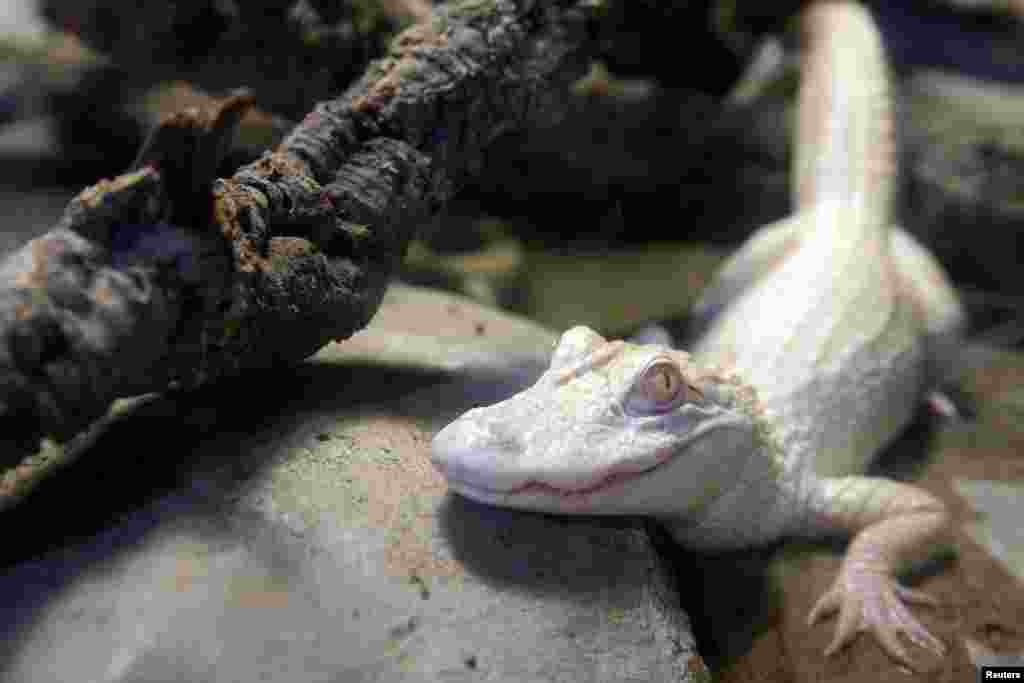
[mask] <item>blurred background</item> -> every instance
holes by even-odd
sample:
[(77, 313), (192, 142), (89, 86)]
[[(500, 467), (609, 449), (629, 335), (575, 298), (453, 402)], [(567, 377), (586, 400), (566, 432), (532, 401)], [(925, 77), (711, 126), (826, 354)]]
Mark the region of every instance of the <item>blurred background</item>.
[[(505, 137), (493, 147), (475, 179), (409, 249), (404, 280), (447, 288), (521, 312), (555, 328), (582, 319), (611, 334), (683, 316), (705, 277), (725, 253), (757, 227), (787, 214), (788, 133), (795, 85), (796, 45), (789, 27), (802, 2), (638, 1), (610, 4), (592, 71), (576, 85), (573, 111), (561, 125)], [(4, 0), (0, 37), (0, 248), (9, 249), (54, 223), (67, 199), (85, 186), (126, 170), (145, 135), (163, 116), (243, 85), (255, 91), (260, 107), (248, 114), (222, 174), (266, 151), (317, 102), (342, 91), (399, 31), (430, 9), (422, 0), (242, 3), (202, 0), (174, 4)], [(1024, 27), (1018, 2), (904, 0), (872, 3), (900, 82), (903, 179), (901, 221), (937, 254), (964, 292), (977, 331), (1010, 322), (1019, 312), (1024, 280), (1019, 277), (1024, 165)]]

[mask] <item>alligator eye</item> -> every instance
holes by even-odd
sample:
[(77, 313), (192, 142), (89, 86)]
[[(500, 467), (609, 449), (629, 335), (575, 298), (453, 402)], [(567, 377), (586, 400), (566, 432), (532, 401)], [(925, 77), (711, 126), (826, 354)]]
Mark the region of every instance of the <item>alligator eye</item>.
[(679, 369), (673, 362), (665, 360), (655, 362), (644, 371), (634, 384), (627, 397), (626, 404), (627, 410), (632, 413), (652, 413), (665, 412), (673, 408), (686, 398), (687, 390), (685, 381)]

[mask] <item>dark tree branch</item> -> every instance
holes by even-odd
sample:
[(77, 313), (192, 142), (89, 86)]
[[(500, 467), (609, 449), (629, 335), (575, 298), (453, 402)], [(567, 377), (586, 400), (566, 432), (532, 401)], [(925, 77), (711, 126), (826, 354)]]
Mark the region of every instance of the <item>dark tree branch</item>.
[(66, 440), (102, 415), (114, 398), (175, 386), (191, 386), (247, 368), (300, 360), (331, 340), (346, 338), (369, 322), (416, 226), (437, 209), (478, 166), (485, 146), (504, 132), (559, 118), (566, 109), (569, 83), (583, 73), (587, 60), (586, 1), (464, 0), (436, 8), (433, 18), (396, 37), (386, 58), (378, 61), (340, 98), (319, 104), (276, 150), (225, 179), (210, 181), (225, 140), (250, 100), (244, 93), (227, 99), (214, 112), (187, 111), (163, 123), (143, 149), (136, 170), (88, 188), (71, 201), (57, 228), (10, 255), (0, 267), (0, 430), (4, 442), (0, 465), (10, 465), (37, 448), (41, 436)]

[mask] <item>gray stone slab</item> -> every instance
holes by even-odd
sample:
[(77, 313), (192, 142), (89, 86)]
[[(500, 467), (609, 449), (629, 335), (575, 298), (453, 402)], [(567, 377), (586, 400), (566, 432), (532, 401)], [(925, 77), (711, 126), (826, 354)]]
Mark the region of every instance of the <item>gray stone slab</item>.
[(976, 512), (980, 513), (981, 518), (965, 525), (966, 530), (973, 540), (983, 547), (1024, 584), (1024, 529), (1021, 525), (1021, 500), (1024, 495), (1024, 483), (1008, 481), (953, 479), (953, 488)]

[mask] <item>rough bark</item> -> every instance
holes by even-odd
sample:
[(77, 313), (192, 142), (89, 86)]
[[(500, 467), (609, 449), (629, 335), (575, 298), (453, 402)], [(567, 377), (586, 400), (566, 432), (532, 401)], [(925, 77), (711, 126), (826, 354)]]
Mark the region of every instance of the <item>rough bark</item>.
[(250, 367), (300, 360), (330, 340), (346, 338), (369, 322), (416, 226), (437, 209), (479, 165), (484, 147), (502, 133), (560, 117), (565, 110), (569, 83), (584, 71), (588, 41), (586, 2), (467, 0), (437, 8), (431, 21), (419, 24), (395, 38), (387, 57), (377, 62), (341, 97), (320, 103), (276, 150), (225, 179), (213, 179), (213, 168), (252, 96), (236, 94), (212, 112), (187, 111), (163, 123), (146, 143), (134, 171), (89, 187), (72, 200), (57, 227), (9, 256), (0, 267), (0, 431), (4, 441), (0, 464), (10, 465), (36, 448), (43, 435), (65, 440), (102, 414), (114, 398), (177, 386), (191, 386)]

